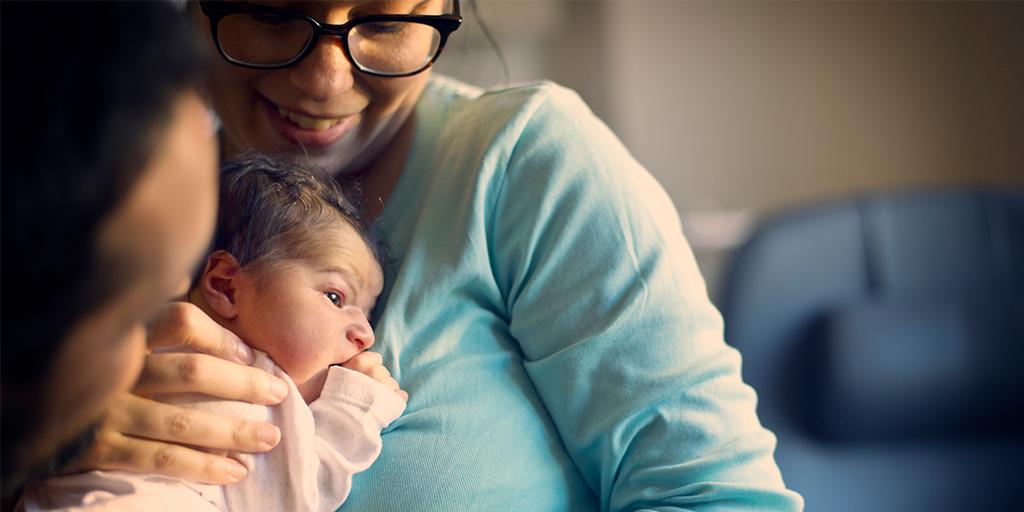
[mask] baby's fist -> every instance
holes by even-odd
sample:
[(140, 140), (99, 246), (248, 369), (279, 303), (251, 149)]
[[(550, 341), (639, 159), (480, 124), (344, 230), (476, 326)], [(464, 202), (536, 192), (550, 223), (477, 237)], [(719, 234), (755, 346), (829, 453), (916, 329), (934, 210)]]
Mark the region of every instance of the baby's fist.
[(358, 354), (342, 364), (343, 367), (366, 375), (382, 384), (395, 392), (401, 397), (403, 401), (408, 401), (408, 393), (400, 389), (398, 382), (392, 377), (389, 370), (383, 366), (383, 361), (382, 357), (379, 353), (366, 351)]

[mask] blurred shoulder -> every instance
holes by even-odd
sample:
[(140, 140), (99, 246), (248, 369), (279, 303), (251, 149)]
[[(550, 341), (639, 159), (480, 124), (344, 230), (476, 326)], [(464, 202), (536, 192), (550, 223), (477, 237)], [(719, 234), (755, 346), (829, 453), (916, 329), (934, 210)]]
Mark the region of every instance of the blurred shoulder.
[(596, 118), (576, 92), (549, 80), (541, 80), (486, 89), (471, 85), (440, 75), (433, 75), (424, 93), (424, 100), (436, 105), (443, 105), (449, 121), (461, 121), (466, 126), (478, 128), (481, 124), (522, 126), (528, 123), (565, 121), (585, 121)]

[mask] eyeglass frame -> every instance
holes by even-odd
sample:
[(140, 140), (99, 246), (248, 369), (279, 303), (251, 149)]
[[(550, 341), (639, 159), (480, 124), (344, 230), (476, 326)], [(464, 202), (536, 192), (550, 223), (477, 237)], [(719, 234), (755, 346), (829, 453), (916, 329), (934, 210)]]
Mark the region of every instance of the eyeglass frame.
[[(453, 13), (438, 15), (393, 14), (376, 14), (354, 18), (341, 25), (324, 23), (300, 11), (289, 9), (230, 2), (222, 0), (199, 0), (201, 12), (209, 18), (211, 34), (218, 51), (225, 60), (234, 65), (247, 68), (265, 70), (286, 68), (297, 64), (311, 53), (318, 43), (321, 36), (339, 37), (346, 58), (360, 72), (377, 77), (396, 78), (412, 76), (421, 73), (432, 66), (442, 52), (450, 34), (459, 28), (462, 22), (459, 0), (454, 0)], [(369, 70), (355, 60), (350, 51), (348, 39), (350, 31), (361, 24), (379, 22), (409, 22), (427, 25), (438, 31), (440, 38), (437, 50), (428, 62), (415, 71), (397, 74), (382, 73)], [(306, 22), (312, 28), (312, 34), (305, 46), (294, 58), (282, 64), (256, 64), (241, 62), (229, 56), (222, 47), (217, 32), (217, 26), (222, 19), (233, 14), (260, 14), (292, 17)]]

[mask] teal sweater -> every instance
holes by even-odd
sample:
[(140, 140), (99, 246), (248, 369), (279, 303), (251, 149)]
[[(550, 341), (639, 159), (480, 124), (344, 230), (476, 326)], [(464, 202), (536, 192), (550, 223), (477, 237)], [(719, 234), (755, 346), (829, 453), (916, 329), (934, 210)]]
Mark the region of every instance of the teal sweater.
[(385, 432), (382, 456), (370, 470), (356, 476), (345, 510), (370, 511), (801, 510), (802, 498), (785, 488), (773, 458), (774, 436), (760, 425), (755, 413), (755, 392), (740, 380), (740, 355), (722, 341), (722, 320), (710, 302), (672, 204), (663, 190), (573, 92), (548, 82), (487, 92), (434, 76), (417, 105), (415, 135), (407, 165), (376, 226), (394, 263), (377, 309), (376, 348), (410, 397), (407, 412)]

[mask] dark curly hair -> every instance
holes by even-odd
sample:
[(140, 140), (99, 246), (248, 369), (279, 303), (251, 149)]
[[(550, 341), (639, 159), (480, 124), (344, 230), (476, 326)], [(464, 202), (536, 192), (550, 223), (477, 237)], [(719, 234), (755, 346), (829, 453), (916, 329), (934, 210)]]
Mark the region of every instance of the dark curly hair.
[[(223, 163), (221, 171), (220, 200), (216, 233), (211, 251), (224, 250), (232, 254), (243, 267), (257, 268), (285, 260), (303, 259), (321, 254), (322, 228), (340, 220), (347, 222), (362, 238), (377, 261), (383, 265), (383, 250), (358, 208), (357, 198), (347, 197), (339, 184), (324, 173), (319, 173), (291, 159), (259, 154), (249, 154)], [(354, 197), (358, 191), (350, 191)]]

